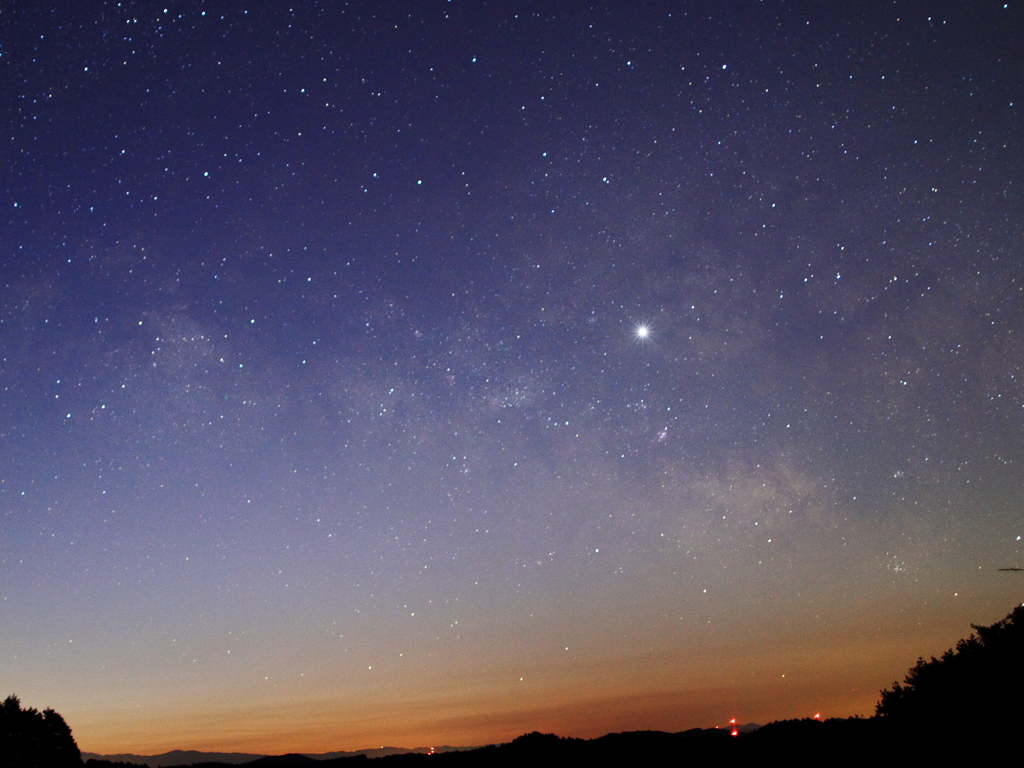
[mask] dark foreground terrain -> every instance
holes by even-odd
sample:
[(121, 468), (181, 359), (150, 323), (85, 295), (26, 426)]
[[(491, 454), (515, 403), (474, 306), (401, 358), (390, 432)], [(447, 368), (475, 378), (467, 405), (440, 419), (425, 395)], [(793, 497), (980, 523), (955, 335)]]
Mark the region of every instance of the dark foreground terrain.
[[(715, 766), (749, 764), (753, 761), (775, 758), (799, 765), (828, 761), (834, 764), (873, 764), (899, 757), (905, 758), (922, 757), (920, 745), (888, 721), (879, 718), (819, 721), (810, 719), (773, 722), (752, 733), (733, 736), (725, 729), (695, 729), (679, 733), (649, 731), (611, 734), (591, 740), (563, 738), (550, 734), (532, 733), (524, 735), (507, 744), (434, 754), (411, 753), (391, 755), (372, 759), (362, 755), (320, 760), (301, 755), (287, 755), (261, 758), (242, 764), (249, 766), (345, 766), (373, 768), (503, 766), (521, 766), (525, 767), (616, 764), (636, 766), (711, 764)], [(92, 768), (135, 765), (102, 760), (90, 760), (84, 763)], [(207, 762), (191, 764), (193, 768), (224, 768), (238, 763)], [(937, 743), (932, 739), (927, 752), (932, 755), (942, 751), (942, 739)], [(963, 746), (955, 733), (950, 735), (949, 749)]]

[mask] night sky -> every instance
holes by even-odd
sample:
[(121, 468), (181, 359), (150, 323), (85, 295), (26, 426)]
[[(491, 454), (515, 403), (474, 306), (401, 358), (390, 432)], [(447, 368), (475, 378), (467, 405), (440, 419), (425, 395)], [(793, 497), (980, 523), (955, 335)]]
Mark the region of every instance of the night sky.
[(19, 2), (0, 7), (0, 693), (63, 714), (83, 751), (154, 753), (176, 748), (273, 752), (499, 742), (535, 729), (570, 736), (873, 712), (879, 690), (1021, 601), (1024, 579), (997, 568), (1024, 565), (1024, 3), (584, 2)]

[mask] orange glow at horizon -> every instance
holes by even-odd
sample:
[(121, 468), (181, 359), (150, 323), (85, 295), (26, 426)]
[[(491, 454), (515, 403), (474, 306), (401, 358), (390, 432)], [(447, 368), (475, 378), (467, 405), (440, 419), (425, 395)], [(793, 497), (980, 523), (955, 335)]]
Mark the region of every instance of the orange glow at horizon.
[[(589, 739), (612, 732), (649, 729), (675, 732), (726, 720), (734, 731), (738, 720), (728, 716), (740, 705), (747, 723), (799, 717), (828, 691), (837, 717), (872, 713), (879, 689), (891, 682), (906, 660), (885, 643), (858, 641), (836, 643), (820, 637), (819, 653), (809, 654), (787, 649), (788, 643), (766, 646), (759, 642), (719, 649), (599, 660), (587, 664), (550, 661), (515, 675), (500, 671), (442, 672), (413, 679), (398, 675), (375, 687), (325, 679), (312, 686), (282, 688), (278, 694), (197, 697), (185, 708), (169, 697), (157, 706), (111, 708), (105, 700), (90, 706), (86, 694), (72, 704), (59, 704), (84, 752), (157, 754), (175, 749), (280, 754), (291, 752), (315, 753), (387, 746), (413, 748), (439, 744), (469, 746), (506, 742), (533, 730)], [(781, 667), (787, 670), (786, 678), (770, 672)]]

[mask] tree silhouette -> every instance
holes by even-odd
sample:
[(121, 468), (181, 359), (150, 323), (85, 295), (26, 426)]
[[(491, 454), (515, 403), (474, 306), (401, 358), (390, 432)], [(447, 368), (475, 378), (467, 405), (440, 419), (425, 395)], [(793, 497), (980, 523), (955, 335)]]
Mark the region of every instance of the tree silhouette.
[(33, 708), (22, 708), (17, 696), (11, 695), (0, 704), (0, 768), (61, 768), (81, 765), (81, 755), (70, 729), (60, 715), (52, 709), (46, 709), (41, 713)]
[(1005, 618), (989, 627), (972, 625), (976, 633), (958, 642), (955, 649), (948, 650), (940, 658), (920, 659), (907, 675), (903, 684), (894, 683), (891, 689), (883, 690), (875, 712), (883, 718), (912, 725), (940, 725), (946, 727), (978, 727), (991, 726), (1005, 719), (1013, 722), (1024, 713), (1024, 699), (1021, 695), (1024, 690), (1024, 606), (1019, 606)]

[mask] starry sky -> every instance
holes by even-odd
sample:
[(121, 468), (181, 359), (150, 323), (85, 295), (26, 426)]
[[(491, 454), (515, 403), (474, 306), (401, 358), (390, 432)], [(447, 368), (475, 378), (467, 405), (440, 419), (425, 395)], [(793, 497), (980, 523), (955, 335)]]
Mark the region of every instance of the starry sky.
[(0, 693), (63, 714), (83, 751), (154, 753), (176, 748), (276, 752), (503, 742), (531, 729), (587, 738), (618, 730), (685, 728), (790, 717), (871, 715), (880, 689), (1020, 602), (1024, 581), (997, 568), (1024, 564), (1024, 204), (1024, 12), (1021, 1), (964, 3), (755, 1), (607, 3), (458, 0), (92, 2), (3, 2), (0, 16)]

